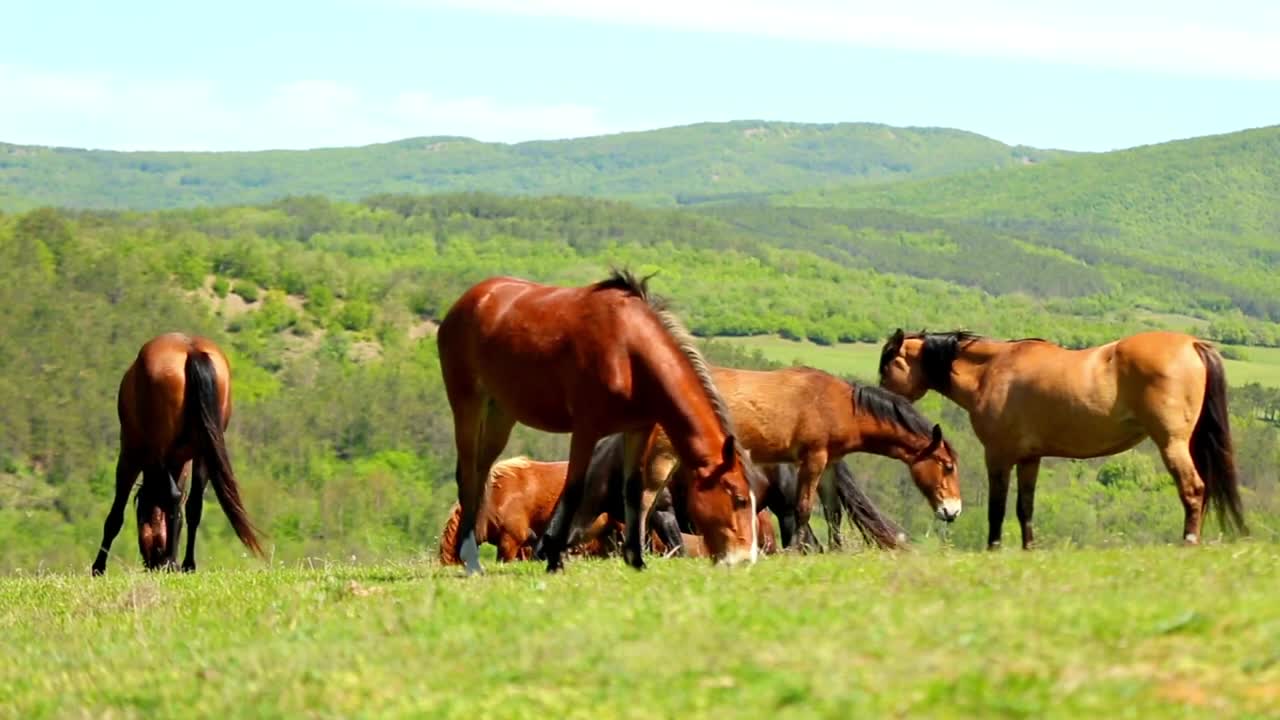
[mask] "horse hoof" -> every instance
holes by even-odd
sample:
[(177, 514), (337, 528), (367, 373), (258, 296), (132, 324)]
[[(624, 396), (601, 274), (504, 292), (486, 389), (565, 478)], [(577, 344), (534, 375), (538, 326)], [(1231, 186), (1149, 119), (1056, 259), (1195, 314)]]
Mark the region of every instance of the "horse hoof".
[(1001, 541), (995, 541), (993, 542), (989, 542), (987, 549), (990, 552), (995, 552), (1001, 550)]
[(94, 577), (102, 576), (105, 572), (105, 566), (100, 566), (96, 564), (91, 568), (91, 575)]
[(190, 564), (184, 563), (182, 567), (182, 573), (191, 573), (195, 572), (196, 568), (195, 564), (193, 563)]

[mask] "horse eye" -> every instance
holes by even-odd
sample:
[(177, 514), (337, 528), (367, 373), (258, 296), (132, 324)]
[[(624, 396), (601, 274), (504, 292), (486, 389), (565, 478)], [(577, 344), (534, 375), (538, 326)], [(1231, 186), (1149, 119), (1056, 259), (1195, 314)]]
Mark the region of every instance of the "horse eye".
[(954, 464), (947, 462), (949, 463), (943, 463), (943, 468), (945, 473), (952, 473), (954, 470)]
[(739, 494), (734, 494), (732, 500), (735, 508), (741, 508), (745, 507), (749, 504), (749, 500), (746, 496)]

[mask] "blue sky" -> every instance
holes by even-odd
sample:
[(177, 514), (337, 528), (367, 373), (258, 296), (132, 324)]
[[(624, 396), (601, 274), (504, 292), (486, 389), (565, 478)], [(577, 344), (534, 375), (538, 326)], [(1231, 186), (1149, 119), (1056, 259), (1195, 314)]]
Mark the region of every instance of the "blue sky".
[(473, 0), (317, 0), (310, 2), (67, 2), (44, 0), (7, 6), (0, 55), (0, 142), (118, 149), (241, 150), (356, 145), (427, 135), (463, 135), (491, 141), (562, 138), (718, 120), (860, 121), (963, 128), (1007, 142), (1081, 150), (1103, 150), (1280, 123), (1280, 3), (1272, 1), (1086, 0), (1051, 4), (1012, 0)]

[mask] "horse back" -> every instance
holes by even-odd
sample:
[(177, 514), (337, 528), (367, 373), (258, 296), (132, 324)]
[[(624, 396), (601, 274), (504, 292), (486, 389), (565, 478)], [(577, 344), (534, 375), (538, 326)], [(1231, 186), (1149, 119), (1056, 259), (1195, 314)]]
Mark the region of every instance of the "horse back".
[(520, 422), (545, 431), (569, 432), (577, 425), (592, 423), (591, 413), (610, 419), (621, 419), (618, 429), (628, 428), (646, 418), (629, 418), (630, 400), (648, 388), (634, 388), (634, 360), (652, 351), (652, 346), (673, 343), (643, 299), (616, 289), (549, 286), (513, 278), (492, 278), (472, 287), (455, 303), (441, 323), (437, 338), (446, 386), (456, 396), (479, 393), (493, 397)]
[(197, 352), (207, 354), (212, 364), (224, 429), (230, 418), (230, 380), (228, 361), (216, 344), (206, 338), (178, 333), (168, 333), (156, 337), (144, 344), (122, 379), (118, 394), (118, 414), (121, 425), (121, 444), (125, 449), (146, 453), (146, 462), (168, 462), (191, 459), (177, 448), (184, 434), (184, 410), (186, 387), (186, 365), (189, 355)]

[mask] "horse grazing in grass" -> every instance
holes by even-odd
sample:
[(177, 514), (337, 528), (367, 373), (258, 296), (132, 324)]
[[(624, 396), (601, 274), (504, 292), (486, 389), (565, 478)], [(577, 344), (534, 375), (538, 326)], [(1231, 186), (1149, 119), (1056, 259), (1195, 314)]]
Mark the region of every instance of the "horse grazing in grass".
[[(584, 477), (597, 441), (611, 433), (625, 432), (625, 456), (627, 535), (624, 557), (631, 566), (642, 569), (646, 517), (641, 512), (641, 487), (632, 480), (651, 430), (659, 424), (666, 428), (681, 460), (695, 478), (690, 506), (714, 560), (729, 563), (756, 559), (756, 501), (748, 475), (757, 472), (738, 450), (731, 419), (692, 337), (676, 317), (632, 273), (615, 271), (609, 278), (585, 287), (553, 287), (513, 278), (490, 278), (468, 289), (445, 315), (436, 334), (442, 371), (453, 418), (458, 461), (456, 473), (461, 511), (458, 554), (469, 574), (480, 571), (474, 528), (479, 517), (485, 479), (517, 421), (545, 432), (572, 433), (564, 498), (572, 519), (580, 501)], [(560, 570), (569, 523), (554, 519), (538, 545), (549, 571)]]
[(192, 480), (186, 503), (188, 534), (183, 571), (195, 570), (195, 540), (201, 518), (205, 485), (212, 484), (218, 500), (242, 544), (261, 557), (260, 542), (242, 504), (223, 435), (231, 414), (231, 388), (228, 362), (219, 348), (208, 339), (173, 333), (158, 336), (145, 344), (123, 377), (118, 394), (118, 412), (121, 434), (114, 501), (104, 524), (103, 539), (91, 572), (97, 576), (105, 572), (109, 550), (121, 527), (127, 498), (140, 472), (144, 477), (136, 498), (140, 550), (147, 569), (174, 568), (180, 532), (182, 491), (179, 484), (185, 465), (192, 463)]
[[(649, 520), (650, 532), (649, 538), (652, 551), (659, 554), (668, 555), (681, 552), (691, 557), (705, 557), (705, 547), (700, 538), (689, 526), (690, 532), (685, 532), (681, 527), (681, 514), (677, 510), (669, 487), (663, 490), (654, 501)], [(779, 550), (778, 539), (769, 510), (761, 509), (757, 515), (757, 533), (760, 553), (767, 555), (776, 554)], [(761, 470), (767, 472), (767, 468), (762, 465)]]
[[(794, 513), (778, 514), (784, 546), (789, 546), (798, 529), (807, 530), (807, 539), (813, 538), (808, 526), (819, 482), (827, 467), (851, 452), (865, 452), (894, 458), (906, 464), (913, 480), (939, 518), (951, 522), (962, 512), (956, 455), (936, 424), (931, 424), (904, 398), (874, 386), (854, 386), (825, 372), (805, 366), (772, 371), (752, 371), (716, 367), (711, 369), (711, 378), (723, 396), (737, 426), (741, 443), (756, 463), (797, 463), (799, 487)], [(642, 461), (646, 494), (661, 488), (680, 461), (671, 441), (660, 428), (651, 440)], [(579, 514), (574, 524), (583, 527), (591, 519)], [(896, 544), (895, 534), (881, 538), (886, 544)], [(859, 507), (875, 509), (868, 501)]]
[[(479, 519), (474, 527), (478, 544), (487, 542), (496, 546), (498, 559), (503, 562), (532, 559), (536, 541), (545, 531), (558, 500), (564, 489), (568, 462), (537, 462), (522, 456), (496, 462), (491, 469)], [(584, 535), (581, 554), (598, 555), (607, 552), (602, 536), (621, 524), (603, 511)], [(441, 564), (457, 564), (458, 529), (461, 519), (461, 506), (456, 503), (441, 535), (439, 553)]]
[(1024, 549), (1033, 546), (1032, 516), (1037, 475), (1042, 457), (1091, 458), (1120, 453), (1151, 437), (1175, 481), (1185, 510), (1184, 539), (1187, 544), (1198, 544), (1205, 507), (1212, 501), (1222, 522), (1247, 533), (1239, 496), (1227, 407), (1225, 375), (1221, 356), (1212, 346), (1189, 335), (1170, 332), (1144, 332), (1093, 348), (1072, 351), (1039, 339), (997, 341), (963, 331), (906, 334), (899, 328), (883, 346), (879, 369), (881, 385), (915, 400), (930, 390), (943, 394), (968, 412), (974, 432), (984, 445), (989, 485), (989, 548), (999, 548), (1011, 468), (1017, 465), (1017, 511)]

